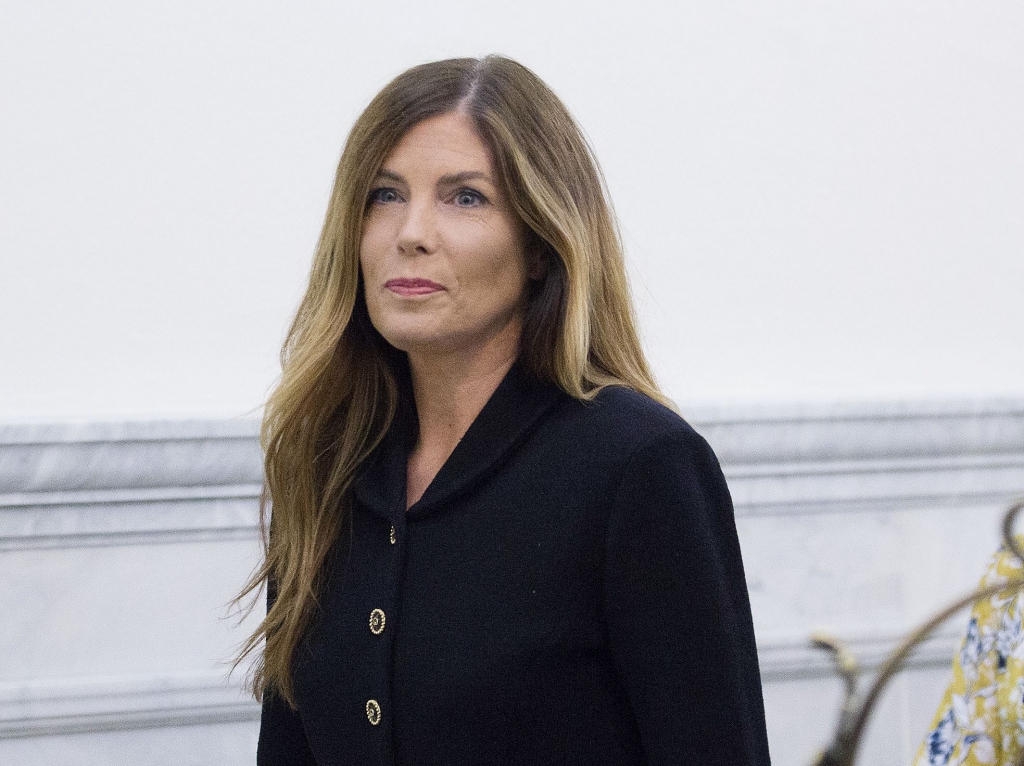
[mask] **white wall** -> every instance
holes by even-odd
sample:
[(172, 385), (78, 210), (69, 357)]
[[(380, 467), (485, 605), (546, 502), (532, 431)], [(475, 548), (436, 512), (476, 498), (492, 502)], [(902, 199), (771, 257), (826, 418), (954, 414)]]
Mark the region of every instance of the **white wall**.
[(681, 401), (849, 400), (1019, 395), (1024, 389), (1024, 324), (1016, 320), (1024, 278), (1024, 5), (1018, 2), (817, 2), (575, 3), (532, 0), (500, 4), (399, 0), (387, 3), (65, 2), (0, 4), (0, 376), (0, 419), (199, 415), (234, 416), (259, 406), (276, 374), (276, 351), (301, 290), (342, 140), (359, 110), (389, 78), (414, 63), (449, 56), (504, 52), (535, 68), (575, 111), (602, 159), (621, 218), (651, 357), (668, 392)]

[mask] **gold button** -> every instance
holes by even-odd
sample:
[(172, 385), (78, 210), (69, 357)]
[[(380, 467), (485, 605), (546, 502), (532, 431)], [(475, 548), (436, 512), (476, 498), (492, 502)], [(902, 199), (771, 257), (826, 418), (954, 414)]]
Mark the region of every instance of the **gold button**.
[(389, 536), (390, 544), (394, 545), (396, 542), (396, 531), (393, 525), (390, 528), (390, 534)]
[(383, 632), (385, 625), (385, 613), (380, 608), (376, 608), (371, 611), (369, 621), (370, 630), (374, 635), (378, 635)]
[(375, 726), (379, 724), (381, 716), (380, 706), (376, 700), (371, 699), (366, 702), (366, 714), (369, 722)]

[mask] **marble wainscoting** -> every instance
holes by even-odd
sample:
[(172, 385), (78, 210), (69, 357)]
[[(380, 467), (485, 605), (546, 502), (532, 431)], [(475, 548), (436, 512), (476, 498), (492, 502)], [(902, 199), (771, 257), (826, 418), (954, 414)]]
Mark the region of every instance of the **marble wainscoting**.
[[(257, 510), (261, 466), (255, 424), (246, 420), (0, 426), (0, 764), (252, 764), (259, 709), (242, 691), (239, 673), (229, 679), (225, 661), (255, 623), (232, 618), (225, 607), (258, 559)], [(805, 765), (833, 731), (841, 688), (825, 658), (807, 645), (809, 631), (824, 627), (848, 639), (868, 669), (876, 666), (903, 633), (941, 604), (973, 586), (998, 543), (998, 522), (1008, 501), (1024, 493), (1024, 401), (824, 407), (690, 409), (685, 414), (718, 452), (733, 492), (758, 636), (774, 764)], [(955, 620), (925, 645), (886, 696), (871, 726), (862, 763), (908, 764), (947, 679), (962, 620)]]
[[(758, 639), (773, 762), (777, 766), (807, 765), (834, 731), (842, 690), (825, 655), (807, 645), (811, 629), (825, 629), (847, 640), (867, 671), (875, 669), (910, 629), (976, 584), (999, 543), (999, 525), (1009, 503), (1024, 496), (1024, 401), (866, 405), (703, 410), (685, 413), (718, 453), (733, 495)], [(967, 621), (962, 617), (951, 620), (915, 653), (905, 672), (890, 686), (872, 720), (859, 762), (876, 766), (907, 766), (921, 741), (950, 676), (950, 662)]]
[(211, 764), (254, 764), (259, 708), (241, 689), (241, 672), (229, 678), (227, 663), (236, 644), (255, 626), (252, 618), (241, 622), (227, 605), (258, 560), (258, 500), (261, 482), (261, 458), (257, 440), (258, 424), (250, 421), (183, 421), (0, 426), (0, 669), (0, 764)]

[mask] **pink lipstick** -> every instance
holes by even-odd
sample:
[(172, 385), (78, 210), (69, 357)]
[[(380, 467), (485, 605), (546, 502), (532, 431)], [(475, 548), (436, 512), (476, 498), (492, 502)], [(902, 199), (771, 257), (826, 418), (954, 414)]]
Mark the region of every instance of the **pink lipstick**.
[(409, 296), (423, 295), (439, 291), (444, 290), (443, 286), (426, 279), (409, 279), (402, 278), (388, 280), (384, 286), (398, 295)]

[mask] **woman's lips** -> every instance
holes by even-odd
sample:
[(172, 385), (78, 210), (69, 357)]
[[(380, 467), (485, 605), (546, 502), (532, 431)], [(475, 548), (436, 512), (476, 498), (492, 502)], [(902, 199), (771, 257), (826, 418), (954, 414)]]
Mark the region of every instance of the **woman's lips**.
[(391, 291), (399, 295), (407, 296), (428, 294), (434, 292), (444, 290), (443, 286), (426, 279), (391, 279), (386, 282), (384, 286)]

